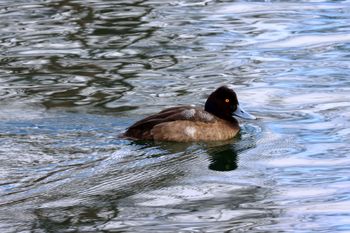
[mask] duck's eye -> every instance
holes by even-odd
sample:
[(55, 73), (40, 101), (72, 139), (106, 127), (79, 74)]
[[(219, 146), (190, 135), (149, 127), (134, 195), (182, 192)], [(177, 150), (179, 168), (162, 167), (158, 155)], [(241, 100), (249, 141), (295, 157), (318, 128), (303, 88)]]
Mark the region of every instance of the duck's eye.
[(231, 101), (229, 99), (225, 99), (225, 102), (228, 103)]

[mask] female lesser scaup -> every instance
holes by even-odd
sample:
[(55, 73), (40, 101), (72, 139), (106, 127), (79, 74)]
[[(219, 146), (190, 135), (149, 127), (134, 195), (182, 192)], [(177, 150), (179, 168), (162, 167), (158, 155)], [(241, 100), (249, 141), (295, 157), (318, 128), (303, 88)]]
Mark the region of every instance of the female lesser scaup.
[(238, 122), (233, 115), (246, 119), (257, 119), (243, 110), (240, 106), (235, 92), (227, 86), (222, 86), (211, 93), (206, 102), (204, 110), (191, 106), (183, 106), (168, 108), (158, 113), (141, 120), (130, 126), (124, 134), (124, 136), (129, 138), (146, 140), (167, 141), (187, 142), (192, 141), (212, 141), (227, 140), (233, 138), (239, 131), (239, 126)]

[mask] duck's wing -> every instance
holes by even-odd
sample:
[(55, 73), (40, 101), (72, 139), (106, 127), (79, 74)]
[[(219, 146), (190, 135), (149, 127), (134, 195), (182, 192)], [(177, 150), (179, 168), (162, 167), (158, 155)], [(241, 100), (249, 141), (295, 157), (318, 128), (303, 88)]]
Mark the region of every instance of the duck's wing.
[(210, 123), (215, 121), (215, 117), (211, 114), (201, 109), (190, 106), (180, 106), (178, 107), (174, 107), (165, 109), (158, 113), (145, 118), (137, 122), (128, 128), (126, 132), (125, 131), (125, 136), (129, 137), (138, 138), (151, 139), (151, 131), (154, 126), (162, 123), (176, 121), (183, 121), (181, 120), (200, 122), (206, 123)]

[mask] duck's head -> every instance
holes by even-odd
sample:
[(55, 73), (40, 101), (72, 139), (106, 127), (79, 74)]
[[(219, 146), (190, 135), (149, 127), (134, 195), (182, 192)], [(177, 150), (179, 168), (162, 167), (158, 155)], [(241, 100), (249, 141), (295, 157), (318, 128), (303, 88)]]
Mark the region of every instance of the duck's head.
[(233, 115), (244, 119), (255, 119), (257, 118), (243, 110), (243, 109), (239, 104), (236, 93), (233, 90), (233, 89), (227, 86), (222, 86), (217, 88), (214, 92), (210, 94), (205, 104), (205, 111), (209, 112), (214, 115), (222, 119), (229, 120), (229, 121), (233, 120)]

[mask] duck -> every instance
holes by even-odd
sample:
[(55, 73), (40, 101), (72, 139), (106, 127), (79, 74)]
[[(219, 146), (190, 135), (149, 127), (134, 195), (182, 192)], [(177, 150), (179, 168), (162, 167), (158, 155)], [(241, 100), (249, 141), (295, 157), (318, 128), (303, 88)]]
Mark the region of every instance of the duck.
[(225, 85), (219, 87), (210, 94), (205, 103), (204, 109), (193, 105), (186, 105), (167, 108), (159, 112), (138, 121), (129, 127), (123, 135), (125, 138), (137, 140), (169, 141), (178, 142), (218, 141), (222, 141), (234, 138), (240, 130), (239, 122), (235, 117), (252, 120), (257, 118), (245, 111), (240, 105), (236, 94), (232, 87)]

